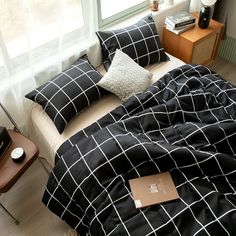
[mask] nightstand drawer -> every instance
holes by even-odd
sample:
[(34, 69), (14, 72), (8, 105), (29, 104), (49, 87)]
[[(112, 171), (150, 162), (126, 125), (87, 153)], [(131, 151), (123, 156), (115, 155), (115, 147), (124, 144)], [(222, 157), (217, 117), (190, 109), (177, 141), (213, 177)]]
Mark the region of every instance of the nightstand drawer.
[(192, 63), (197, 64), (204, 64), (210, 61), (211, 61), (212, 56), (214, 47), (216, 40), (217, 34), (214, 34), (209, 37), (195, 45), (193, 50), (192, 59)]

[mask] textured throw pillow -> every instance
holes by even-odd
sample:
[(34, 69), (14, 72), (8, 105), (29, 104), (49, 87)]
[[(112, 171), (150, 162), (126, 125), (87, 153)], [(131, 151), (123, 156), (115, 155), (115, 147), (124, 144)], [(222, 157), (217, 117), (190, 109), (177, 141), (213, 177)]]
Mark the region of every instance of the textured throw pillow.
[(169, 60), (168, 56), (166, 55), (161, 43), (159, 36), (156, 29), (154, 20), (151, 14), (149, 14), (135, 24), (128, 27), (111, 31), (100, 31), (96, 32), (102, 49), (103, 65), (107, 71), (109, 67), (116, 51), (116, 49), (120, 49), (128, 55), (133, 59), (140, 65), (144, 67), (145, 66), (157, 62)]
[(131, 96), (142, 92), (148, 88), (150, 84), (151, 76), (152, 78), (152, 73), (140, 66), (132, 59), (128, 55), (117, 49), (112, 63), (104, 77), (98, 82), (98, 85), (107, 90), (115, 94), (123, 101), (127, 100)]
[(54, 78), (43, 85), (27, 94), (26, 97), (41, 105), (45, 111), (54, 123), (59, 133), (62, 133), (67, 124), (77, 115), (84, 109), (107, 93), (107, 91), (97, 86), (97, 82), (103, 77), (85, 58), (80, 58), (75, 64), (70, 66), (70, 68), (54, 77)]

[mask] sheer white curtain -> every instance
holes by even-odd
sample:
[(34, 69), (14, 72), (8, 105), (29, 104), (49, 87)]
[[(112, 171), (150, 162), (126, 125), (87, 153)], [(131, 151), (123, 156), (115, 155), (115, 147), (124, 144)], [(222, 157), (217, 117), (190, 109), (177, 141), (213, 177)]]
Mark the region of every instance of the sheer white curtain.
[[(27, 111), (28, 101), (24, 98), (25, 94), (54, 76), (76, 60), (85, 48), (82, 42), (89, 39), (95, 31), (96, 28), (94, 0), (0, 0), (0, 101), (17, 122), (18, 126), (22, 127), (26, 127), (27, 121)], [(0, 110), (0, 126), (6, 126), (9, 122)]]

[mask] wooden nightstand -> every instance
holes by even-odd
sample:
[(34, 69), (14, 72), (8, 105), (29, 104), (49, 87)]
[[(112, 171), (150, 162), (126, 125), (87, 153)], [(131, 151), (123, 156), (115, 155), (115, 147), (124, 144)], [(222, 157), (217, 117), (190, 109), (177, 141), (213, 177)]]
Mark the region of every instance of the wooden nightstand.
[(215, 60), (222, 35), (224, 25), (214, 20), (211, 20), (208, 29), (202, 29), (198, 27), (198, 14), (193, 14), (196, 18), (196, 23), (195, 27), (179, 35), (174, 34), (176, 33), (171, 32), (164, 27), (163, 30), (163, 38), (162, 40), (165, 51), (174, 56), (182, 60), (186, 63), (191, 63), (198, 64), (207, 65)]
[[(38, 150), (34, 143), (20, 133), (13, 130), (8, 130), (8, 132), (12, 140), (12, 142), (0, 160), (0, 195), (3, 193), (7, 192), (15, 183), (20, 177), (36, 159), (38, 156), (39, 151)], [(16, 163), (11, 159), (10, 154), (11, 156), (11, 151), (17, 147), (21, 147), (24, 149), (25, 153), (25, 157), (21, 162), (17, 163)], [(0, 202), (0, 206), (9, 214), (16, 224), (20, 223), (7, 211), (7, 210)]]

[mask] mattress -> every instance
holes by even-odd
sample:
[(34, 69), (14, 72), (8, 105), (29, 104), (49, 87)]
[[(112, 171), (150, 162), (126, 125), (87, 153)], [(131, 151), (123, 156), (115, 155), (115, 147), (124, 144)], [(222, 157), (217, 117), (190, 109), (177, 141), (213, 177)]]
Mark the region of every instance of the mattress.
[[(81, 130), (93, 123), (100, 118), (121, 104), (121, 100), (116, 96), (111, 94), (104, 97), (98, 101), (93, 104), (88, 108), (72, 120), (67, 126), (62, 134), (59, 134), (56, 128), (51, 120), (48, 116), (44, 111), (41, 106), (36, 103), (32, 102), (29, 112), (29, 138), (38, 146), (39, 150), (39, 156), (45, 158), (48, 163), (52, 166), (54, 166), (54, 160), (55, 154), (57, 150), (63, 142), (76, 133)], [(160, 78), (166, 73), (171, 70), (184, 64), (182, 61), (170, 55), (167, 55), (171, 58), (169, 61), (151, 65), (146, 68), (153, 73), (152, 82), (153, 83)], [(103, 75), (105, 72), (102, 66), (98, 68)]]

